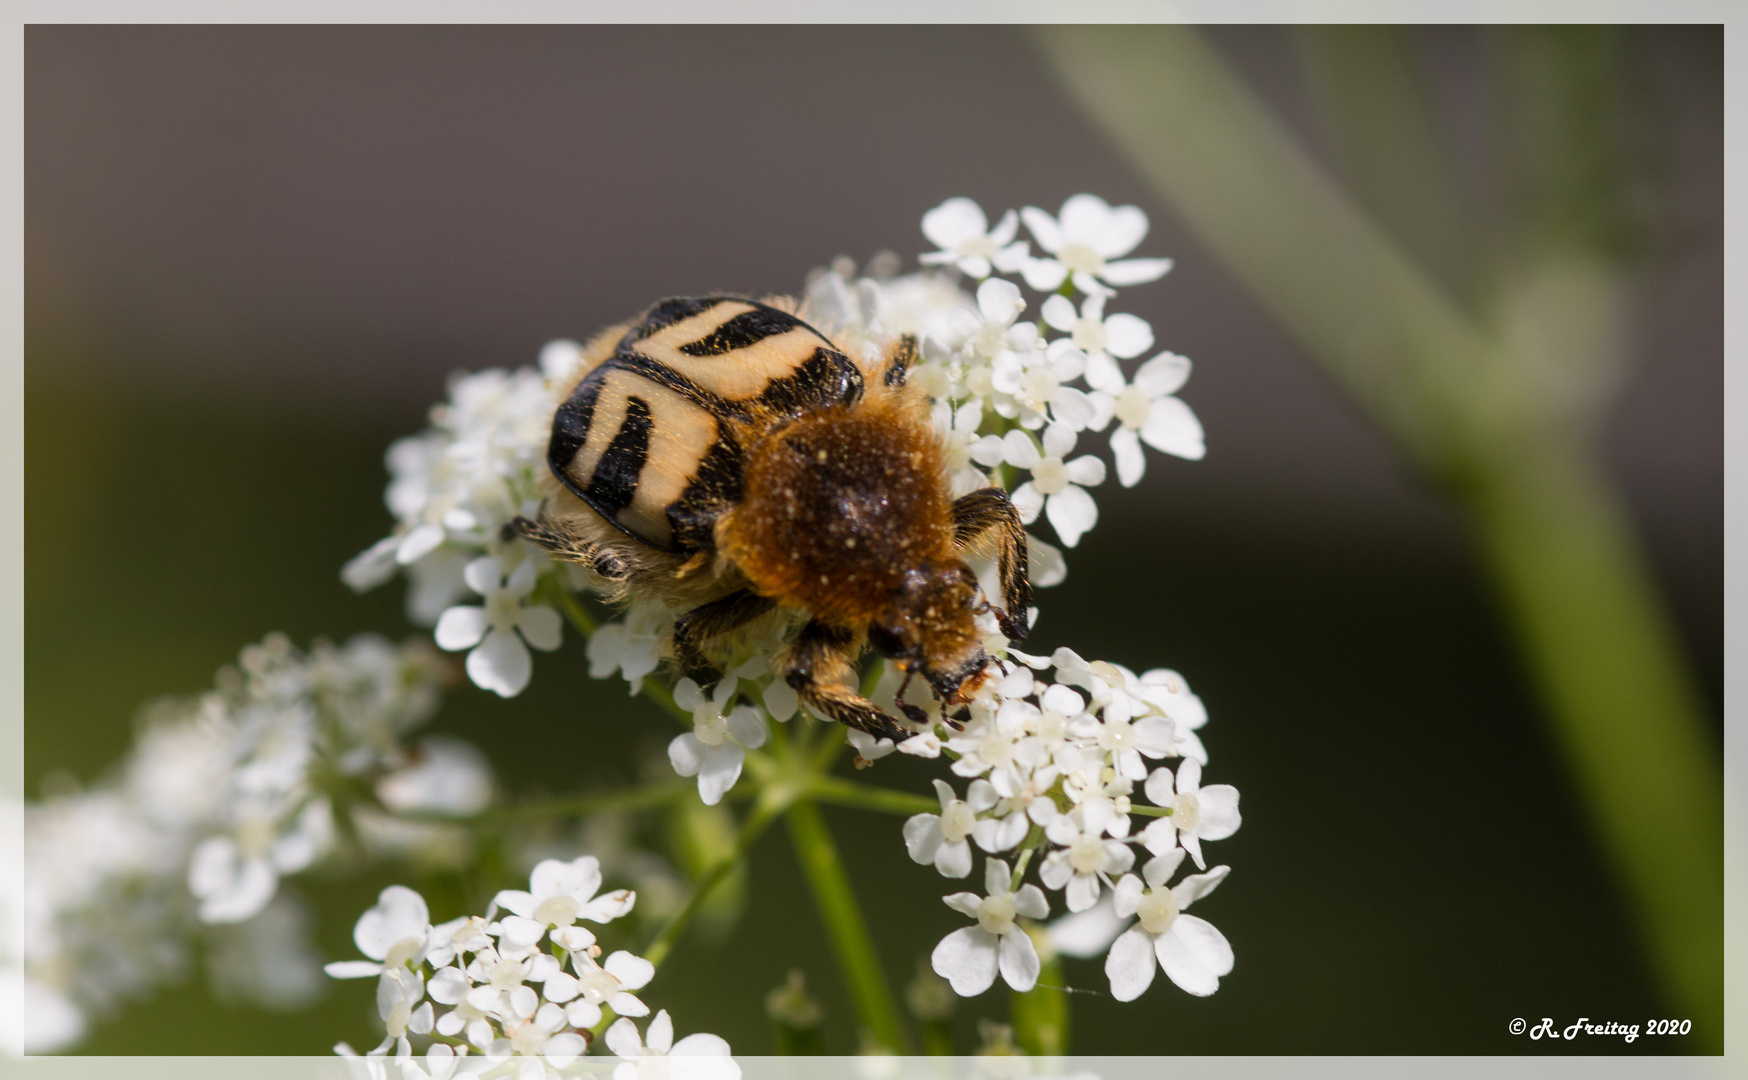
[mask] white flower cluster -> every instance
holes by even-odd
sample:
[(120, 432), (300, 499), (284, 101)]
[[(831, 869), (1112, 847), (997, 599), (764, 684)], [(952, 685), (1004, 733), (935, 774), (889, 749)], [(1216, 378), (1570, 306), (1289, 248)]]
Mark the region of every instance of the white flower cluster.
[[(1212, 890), (1229, 872), (1224, 865), (1165, 888), (1186, 854), (1206, 870), (1201, 843), (1231, 836), (1240, 825), (1237, 790), (1227, 785), (1200, 786), (1206, 752), (1196, 731), (1206, 723), (1206, 710), (1178, 673), (1159, 668), (1140, 676), (1115, 664), (1085, 661), (1069, 649), (1058, 649), (1049, 659), (1009, 653), (1026, 664), (989, 683), (970, 704), (970, 720), (957, 732), (940, 725), (891, 749), (927, 756), (950, 753), (953, 774), (970, 780), (963, 797), (944, 781), (935, 781), (941, 812), (915, 815), (905, 823), (904, 838), (911, 858), (951, 878), (965, 878), (972, 871), (973, 845), (992, 856), (1020, 849), (1022, 861), (1041, 854), (1037, 877), (1048, 890), (1060, 890), (1068, 913), (1088, 912), (1111, 888), (1118, 920), (1139, 916), (1138, 925), (1117, 937), (1120, 921), (1101, 945), (1116, 939), (1105, 962), (1114, 997), (1125, 1002), (1139, 996), (1153, 980), (1155, 955), (1171, 980), (1191, 994), (1209, 995), (1233, 965), (1232, 949), (1213, 926), (1180, 910)], [(958, 892), (945, 903), (979, 923), (949, 934), (933, 952), (933, 967), (963, 996), (983, 993), (999, 974), (1016, 991), (1032, 988), (1041, 965), (1032, 942), (1015, 918), (1043, 919), (1048, 913), (1047, 895), (1002, 859), (988, 858), (985, 896)], [(1158, 815), (1139, 829), (1134, 819), (1147, 810), (1136, 798), (1138, 786)], [(1152, 857), (1136, 877), (1137, 845)], [(1148, 764), (1163, 759), (1180, 759), (1176, 769)], [(1033, 674), (1055, 668), (1055, 683)]]
[(336, 845), (334, 791), (360, 784), (390, 810), (478, 811), (491, 796), (491, 776), (477, 750), (449, 739), (406, 746), (405, 735), (431, 715), (438, 700), (443, 661), (428, 645), (361, 636), (340, 647), (319, 643), (305, 655), (277, 635), (243, 651), (238, 665), (221, 670), (215, 690), (195, 698), (163, 702), (147, 712), (131, 755), (102, 783), (25, 807), (25, 865), (16, 877), (24, 924), (25, 1046), (41, 1053), (63, 1048), (82, 1037), (88, 1017), (176, 976), (185, 964), (189, 938), (200, 933), (215, 982), (268, 1005), (300, 1004), (318, 989), (303, 909), (295, 898), (279, 895), (280, 878), (315, 864)]
[(451, 379), (448, 401), (433, 407), (428, 431), (394, 442), (385, 457), (392, 478), (384, 497), (398, 523), (394, 532), (350, 561), (342, 570), (343, 581), (361, 591), (383, 584), (401, 570), (408, 575), (407, 614), (416, 624), (435, 627), (437, 643), (447, 650), (470, 650), (465, 667), (474, 683), (508, 698), (521, 692), (532, 674), (528, 645), (549, 652), (561, 644), (562, 621), (555, 610), (530, 598), (540, 574), (553, 566), (537, 550), (520, 540), (504, 541), (500, 531), (514, 516), (538, 512), (537, 480), (546, 468), (544, 457), (554, 407), (548, 380), (561, 379), (579, 362), (576, 344), (559, 340), (542, 351), (541, 371), (492, 369)]
[[(1163, 351), (1125, 376), (1123, 365), (1153, 348), (1150, 324), (1131, 314), (1105, 312), (1116, 288), (1156, 280), (1170, 268), (1169, 259), (1127, 258), (1150, 228), (1145, 212), (1082, 193), (1067, 200), (1056, 217), (1033, 207), (1005, 213), (993, 231), (975, 201), (954, 197), (923, 216), (923, 233), (942, 250), (919, 257), (924, 266), (947, 266), (984, 280), (971, 297), (946, 272), (853, 279), (853, 264), (815, 276), (806, 288), (803, 315), (849, 349), (871, 349), (900, 332), (918, 334), (924, 358), (911, 375), (934, 399), (934, 420), (948, 447), (955, 495), (990, 484), (990, 470), (1015, 470), (1012, 498), (1027, 524), (1046, 518), (1063, 544), (1072, 548), (1097, 523), (1098, 507), (1089, 490), (1103, 483), (1108, 469), (1100, 457), (1074, 453), (1085, 433), (1112, 430), (1109, 442), (1119, 482), (1132, 487), (1145, 473), (1142, 445), (1196, 460), (1204, 454), (1202, 425), (1176, 393), (1190, 376), (1189, 359)], [(399, 524), (391, 534), (346, 564), (341, 576), (360, 591), (384, 583), (403, 570), (409, 578), (408, 613), (416, 623), (433, 626), (444, 649), (469, 651), (466, 669), (475, 684), (509, 698), (527, 686), (532, 670), (529, 647), (550, 652), (561, 644), (562, 621), (539, 586), (572, 590), (588, 587), (588, 574), (577, 566), (558, 567), (525, 541), (503, 539), (501, 527), (517, 514), (535, 515), (557, 386), (568, 383), (580, 358), (576, 343), (560, 339), (543, 349), (538, 369), (489, 370), (452, 379), (448, 401), (433, 408), (428, 431), (396, 442), (386, 455), (391, 480), (385, 497)], [(635, 692), (665, 656), (663, 643), (675, 613), (646, 598), (590, 638), (588, 653), (594, 678), (621, 673)], [(1060, 550), (1031, 539), (1032, 584), (1055, 585), (1067, 572)], [(1043, 322), (1020, 320), (1028, 305), (1015, 281), (991, 274), (1012, 273), (1046, 297), (1038, 309)], [(1015, 239), (1022, 219), (1032, 240)]]
[[(330, 963), (325, 970), (335, 978), (377, 978), (377, 1009), (386, 1031), (383, 1041), (361, 1058), (343, 1042), (335, 1050), (362, 1065), (365, 1076), (385, 1080), (390, 1059), (402, 1080), (436, 1080), (489, 1073), (529, 1080), (576, 1071), (608, 1009), (619, 1016), (605, 1032), (605, 1045), (624, 1062), (614, 1072), (615, 1080), (666, 1074), (669, 1057), (685, 1059), (700, 1080), (736, 1080), (740, 1074), (725, 1040), (699, 1033), (675, 1041), (669, 1014), (659, 1011), (641, 1035), (633, 1018), (649, 1016), (650, 1009), (636, 994), (656, 973), (651, 962), (621, 949), (602, 958), (595, 934), (581, 923), (605, 924), (633, 910), (635, 894), (623, 889), (598, 895), (603, 880), (597, 859), (584, 855), (572, 861), (544, 860), (533, 869), (529, 889), (499, 891), (485, 914), (431, 925), (426, 900), (408, 887), (391, 885), (357, 921), (353, 939), (368, 960)], [(414, 1054), (412, 1037), (430, 1040), (423, 1054)]]

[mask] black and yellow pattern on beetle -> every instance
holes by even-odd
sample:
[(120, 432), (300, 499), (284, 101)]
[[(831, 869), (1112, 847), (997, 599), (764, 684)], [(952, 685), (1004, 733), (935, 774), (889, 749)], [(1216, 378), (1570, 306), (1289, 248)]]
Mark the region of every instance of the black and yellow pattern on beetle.
[(561, 483), (617, 528), (658, 549), (682, 554), (705, 549), (716, 513), (739, 500), (743, 452), (726, 421), (769, 422), (825, 406), (853, 404), (864, 391), (862, 371), (824, 336), (788, 312), (749, 300), (715, 297), (663, 301), (623, 336), (613, 354), (584, 378), (557, 411), (547, 459)]
[[(884, 737), (903, 738), (909, 731), (857, 693), (854, 662), (870, 646), (929, 687), (945, 708), (961, 706), (988, 677), (990, 662), (976, 618), (989, 611), (1009, 641), (1023, 641), (1030, 598), (1025, 533), (1005, 490), (992, 486), (953, 499), (942, 442), (931, 421), (931, 399), (905, 378), (918, 356), (916, 339), (903, 335), (854, 358), (779, 298), (761, 302), (732, 297), (663, 300), (636, 322), (602, 333), (585, 348), (576, 382), (561, 386), (547, 455), (553, 478), (538, 520), (516, 518), (507, 531), (540, 545), (555, 558), (587, 566), (616, 601), (648, 597), (676, 612), (669, 644), (677, 668), (708, 680), (758, 626), (787, 638), (772, 665), (814, 714)], [(997, 608), (983, 594), (964, 559), (978, 548), (996, 555), (1003, 605)], [(899, 706), (912, 722), (927, 719), (919, 707)]]

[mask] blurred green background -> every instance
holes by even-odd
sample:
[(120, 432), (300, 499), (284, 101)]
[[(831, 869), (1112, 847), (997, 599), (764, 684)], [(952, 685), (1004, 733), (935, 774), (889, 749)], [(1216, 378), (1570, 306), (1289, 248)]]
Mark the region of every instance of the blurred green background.
[[(1240, 787), (1246, 825), (1217, 852), (1236, 872), (1203, 911), (1235, 944), (1238, 966), (1213, 999), (1190, 999), (1162, 981), (1136, 1004), (1112, 1003), (1097, 962), (1071, 962), (1077, 1053), (1511, 1053), (1513, 1016), (1645, 1019), (1673, 1014), (1462, 525), (1081, 114), (1026, 33), (996, 28), (251, 28), (30, 26), (26, 35), (27, 790), (96, 778), (126, 750), (140, 702), (201, 689), (241, 645), (280, 629), (299, 642), (369, 630), (405, 636), (399, 585), (359, 598), (339, 584), (339, 564), (387, 531), (382, 450), (419, 426), (450, 370), (529, 364), (546, 339), (585, 336), (667, 294), (790, 291), (834, 255), (924, 251), (919, 215), (949, 195), (970, 194), (992, 213), (1088, 191), (1148, 210), (1154, 230), (1140, 252), (1178, 260), (1164, 282), (1126, 290), (1119, 301), (1198, 367), (1184, 394), (1209, 430), (1205, 463), (1154, 458), (1139, 488), (1100, 488), (1101, 525), (1071, 554), (1069, 581), (1042, 596), (1041, 645), (1184, 674), (1211, 708), (1209, 780)], [(1645, 27), (1619, 31), (1594, 91), (1619, 128), (1632, 272), (1618, 379), (1594, 440), (1627, 505), (1721, 745), (1722, 671), (1722, 30)], [(854, 1049), (853, 1018), (786, 840), (774, 829), (754, 853), (746, 913), (731, 937), (683, 942), (655, 988), (683, 1028), (716, 1031), (746, 1054), (772, 1047), (761, 998), (797, 965), (825, 1007), (828, 1049)], [(630, 781), (672, 733), (665, 718), (591, 679), (575, 639), (510, 703), (464, 685), (433, 725), (479, 742), (516, 796)], [(318, 1053), (371, 1030), (370, 987), (339, 983), (310, 1011), (284, 1016), (217, 1001), (193, 977), (103, 1025), (82, 1049), (96, 1053)], [(1484, 224), (1504, 220), (1498, 116), (1514, 73), (1484, 28), (1417, 28), (1406, 36), (1450, 141), (1457, 185)], [(907, 860), (894, 818), (827, 810), (896, 987), (959, 917), (939, 903), (940, 879)], [(1290, 30), (1212, 28), (1212, 45), (1318, 159), (1335, 153), (1315, 110), (1303, 42)], [(297, 885), (317, 907), (325, 959), (349, 958), (351, 923), (393, 872)], [(973, 1048), (978, 1015), (1005, 1016), (1002, 993), (961, 1005), (955, 1037)], [(923, 792), (928, 768), (888, 758), (873, 778)], [(1583, 1052), (1681, 1053), (1685, 1042), (1583, 1043)]]

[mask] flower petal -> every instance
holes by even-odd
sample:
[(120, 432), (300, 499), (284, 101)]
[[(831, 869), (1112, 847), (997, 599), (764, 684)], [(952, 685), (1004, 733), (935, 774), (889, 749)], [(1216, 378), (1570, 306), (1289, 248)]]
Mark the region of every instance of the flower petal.
[(1084, 455), (1066, 463), (1065, 467), (1068, 478), (1072, 483), (1087, 487), (1099, 486), (1106, 479), (1106, 466), (1102, 460), (1092, 455)]
[(1215, 927), (1194, 915), (1180, 914), (1157, 940), (1156, 952), (1160, 965), (1171, 980), (1182, 989), (1195, 996), (1209, 996), (1218, 989), (1218, 977), (1230, 973), (1234, 964), (1234, 955), (1229, 943)]
[(1120, 484), (1124, 487), (1133, 487), (1143, 478), (1145, 471), (1145, 457), (1136, 431), (1120, 425), (1112, 434), (1110, 444), (1115, 461)]
[(1187, 908), (1190, 904), (1214, 891), (1229, 874), (1231, 869), (1227, 866), (1217, 866), (1212, 871), (1187, 877), (1171, 890), (1182, 908)]
[(702, 764), (707, 747), (693, 733), (685, 733), (674, 738), (669, 744), (668, 751), (670, 762), (676, 773), (684, 778), (697, 775)]
[(1141, 996), (1150, 986), (1157, 967), (1154, 940), (1137, 926), (1116, 938), (1106, 959), (1105, 972), (1111, 984), (1112, 996), (1119, 1001), (1131, 1001)]
[(762, 717), (758, 710), (745, 706), (735, 709), (726, 719), (729, 734), (744, 747), (755, 749), (763, 745), (767, 737), (767, 730)]
[(1019, 289), (1011, 282), (996, 277), (985, 281), (979, 286), (976, 296), (979, 309), (987, 322), (1005, 325), (1012, 323), (1026, 306)]
[(641, 1056), (643, 1049), (643, 1043), (632, 1020), (622, 1017), (614, 1022), (605, 1033), (605, 1042), (614, 1054), (622, 1058), (635, 1058)]
[(1229, 837), (1240, 827), (1239, 796), (1238, 790), (1230, 785), (1218, 784), (1200, 789), (1197, 793), (1201, 811), (1197, 833), (1203, 839), (1212, 841)]
[(1056, 531), (1059, 538), (1066, 547), (1075, 547), (1082, 535), (1096, 525), (1098, 515), (1097, 504), (1085, 490), (1073, 484), (1069, 484), (1061, 491), (1049, 497), (1045, 507), (1046, 516)]
[(1140, 431), (1141, 438), (1160, 451), (1191, 460), (1201, 460), (1206, 454), (1204, 432), (1199, 420), (1187, 404), (1175, 397), (1163, 397), (1154, 402), (1147, 421)]
[[(1053, 253), (1060, 251), (1063, 241), (1062, 231), (1055, 218), (1044, 211), (1035, 207), (1024, 207), (1019, 213), (1035, 242), (1046, 251)], [(1036, 285), (1031, 286), (1036, 289), (1041, 288)], [(1050, 286), (1051, 290), (1057, 286)]]
[(671, 1049), (673, 1040), (673, 1027), (671, 1018), (666, 1009), (659, 1011), (646, 1030), (647, 1047), (664, 1055)]
[(935, 972), (948, 980), (956, 994), (965, 997), (981, 994), (992, 985), (998, 970), (998, 938), (979, 927), (966, 927), (950, 933), (936, 946), (931, 955), (931, 966)]
[(933, 814), (917, 814), (908, 819), (904, 824), (902, 831), (908, 854), (916, 864), (925, 865), (932, 863), (944, 840), (940, 825), (940, 816)]
[(970, 845), (963, 840), (953, 843), (943, 843), (938, 847), (933, 860), (934, 866), (942, 876), (954, 879), (963, 879), (970, 874), (972, 867), (972, 855)]
[(494, 628), (487, 633), (481, 644), (468, 654), (465, 666), (470, 678), (478, 685), (507, 698), (516, 696), (526, 687), (531, 675), (531, 657), (527, 648), (516, 634), (502, 631)]
[(1053, 294), (1046, 299), (1041, 308), (1041, 314), (1045, 322), (1053, 328), (1067, 332), (1073, 331), (1080, 317), (1071, 300), (1059, 294)]
[(543, 605), (537, 605), (521, 609), (517, 628), (528, 645), (543, 651), (555, 651), (562, 645), (562, 619), (556, 610)]
[(1039, 588), (1054, 586), (1066, 578), (1066, 561), (1060, 549), (1027, 533), (1026, 537), (1028, 557), (1028, 567), (1031, 584)]
[(1049, 911), (1048, 900), (1042, 891), (1034, 884), (1026, 883), (1014, 895), (1015, 913), (1027, 918), (1036, 919), (1047, 918)]
[(1131, 314), (1119, 313), (1111, 316), (1104, 323), (1106, 334), (1106, 351), (1119, 358), (1128, 359), (1138, 356), (1154, 345), (1154, 335), (1149, 322)]
[(1112, 285), (1127, 286), (1154, 281), (1164, 276), (1174, 266), (1170, 258), (1143, 258), (1137, 259), (1107, 262), (1099, 276)]
[(449, 651), (457, 651), (477, 645), (485, 635), (488, 625), (485, 608), (477, 606), (453, 606), (444, 611), (438, 621), (434, 634), (435, 640), (439, 647)]
[(973, 199), (953, 196), (923, 215), (921, 227), (925, 237), (944, 251), (951, 251), (964, 241), (985, 235), (987, 224), (986, 214)]
[(469, 562), (463, 573), (464, 580), (475, 593), (485, 596), (501, 591), (502, 587), (501, 563), (495, 558), (488, 555)]
[(1012, 990), (1025, 993), (1035, 986), (1041, 967), (1040, 959), (1028, 933), (1016, 926), (999, 937), (998, 956), (1000, 973)]
[(698, 774), (700, 798), (705, 805), (716, 805), (733, 786), (740, 775), (745, 754), (741, 747), (727, 743), (706, 749)]
[(625, 950), (618, 950), (608, 956), (602, 963), (602, 967), (620, 981), (627, 989), (634, 990), (639, 989), (648, 984), (655, 972), (654, 964)]

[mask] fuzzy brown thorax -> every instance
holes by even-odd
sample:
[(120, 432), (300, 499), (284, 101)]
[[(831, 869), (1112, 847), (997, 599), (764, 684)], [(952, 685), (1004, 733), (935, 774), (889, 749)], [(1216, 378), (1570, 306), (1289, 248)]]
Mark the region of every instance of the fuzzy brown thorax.
[(951, 510), (937, 436), (905, 394), (875, 393), (860, 402), (805, 414), (764, 434), (747, 447), (742, 501), (716, 523), (717, 549), (741, 570), (757, 592), (787, 606), (803, 609), (831, 625), (858, 630), (885, 612), (908, 570), (928, 561), (956, 561)]

